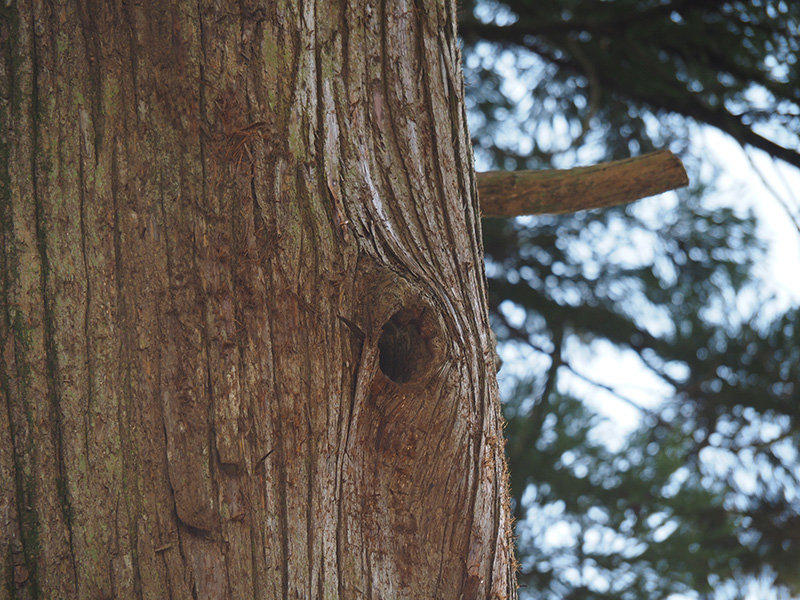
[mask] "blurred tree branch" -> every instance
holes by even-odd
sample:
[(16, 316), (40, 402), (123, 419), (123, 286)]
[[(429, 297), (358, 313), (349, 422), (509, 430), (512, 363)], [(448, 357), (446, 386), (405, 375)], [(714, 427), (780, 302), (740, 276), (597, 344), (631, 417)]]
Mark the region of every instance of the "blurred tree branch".
[(582, 210), (615, 206), (688, 185), (688, 177), (680, 160), (670, 151), (662, 150), (637, 157), (566, 170), (518, 171), (490, 171), (477, 174), (481, 209), (483, 217), (510, 217), (524, 215), (547, 213), (555, 214), (576, 212)]

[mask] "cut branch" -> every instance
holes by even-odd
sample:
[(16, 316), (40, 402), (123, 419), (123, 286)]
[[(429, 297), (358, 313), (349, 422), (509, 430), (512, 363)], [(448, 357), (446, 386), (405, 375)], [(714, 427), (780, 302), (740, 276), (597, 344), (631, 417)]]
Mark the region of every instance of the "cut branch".
[(510, 217), (543, 213), (558, 214), (619, 205), (688, 185), (688, 177), (680, 160), (670, 151), (662, 150), (637, 157), (566, 170), (520, 171), (494, 171), (477, 173), (478, 187), (482, 217)]

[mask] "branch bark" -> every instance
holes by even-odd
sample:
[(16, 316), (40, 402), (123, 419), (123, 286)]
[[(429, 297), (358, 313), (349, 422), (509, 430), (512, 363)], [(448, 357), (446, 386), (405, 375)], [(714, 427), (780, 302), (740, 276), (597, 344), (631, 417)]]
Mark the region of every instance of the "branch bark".
[(670, 151), (662, 150), (637, 157), (566, 170), (523, 171), (511, 172), (491, 171), (477, 174), (481, 210), (483, 217), (509, 217), (545, 213), (558, 214), (619, 205), (688, 185), (688, 177), (680, 160)]

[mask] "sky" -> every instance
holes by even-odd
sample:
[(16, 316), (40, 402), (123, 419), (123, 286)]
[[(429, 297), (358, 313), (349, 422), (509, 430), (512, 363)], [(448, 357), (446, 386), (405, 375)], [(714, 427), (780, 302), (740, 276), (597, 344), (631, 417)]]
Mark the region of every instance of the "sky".
[[(717, 202), (738, 208), (752, 208), (759, 220), (761, 237), (770, 243), (769, 254), (762, 274), (766, 283), (773, 287), (783, 307), (800, 305), (800, 233), (794, 223), (800, 223), (800, 172), (791, 166), (773, 160), (761, 151), (751, 150), (748, 154), (726, 134), (711, 128), (702, 130), (703, 146), (713, 153), (712, 160), (725, 166), (718, 182), (720, 190), (713, 200)], [(794, 224), (788, 212), (793, 212)]]

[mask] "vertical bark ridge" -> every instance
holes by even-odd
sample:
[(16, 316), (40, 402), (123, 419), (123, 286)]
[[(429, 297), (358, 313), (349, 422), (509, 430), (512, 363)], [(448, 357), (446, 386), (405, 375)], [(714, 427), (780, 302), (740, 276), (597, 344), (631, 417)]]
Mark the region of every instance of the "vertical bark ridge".
[(7, 549), (12, 554), (14, 590), (22, 583), (30, 580), (29, 590), (37, 594), (39, 589), (37, 556), (33, 547), (39, 534), (39, 512), (28, 508), (35, 506), (37, 483), (35, 479), (37, 452), (33, 429), (36, 413), (31, 397), (36, 398), (39, 381), (32, 367), (36, 363), (37, 331), (29, 331), (38, 315), (38, 305), (30, 306), (27, 296), (32, 283), (38, 278), (33, 230), (30, 217), (32, 197), (30, 178), (19, 175), (28, 172), (33, 160), (29, 135), (16, 135), (17, 129), (30, 132), (31, 122), (30, 88), (32, 77), (30, 54), (30, 29), (27, 17), (5, 8), (8, 17), (0, 23), (8, 32), (8, 41), (3, 53), (8, 81), (4, 104), (4, 150), (8, 157), (6, 164), (7, 176), (4, 181), (4, 261), (7, 268), (4, 272), (5, 310), (8, 325), (4, 337), (3, 369), (9, 425), (8, 436), (12, 440), (14, 450), (11, 459), (16, 490), (2, 490), (5, 501), (12, 505), (19, 522), (16, 550), (12, 539)]
[[(34, 4), (31, 16), (34, 34), (31, 55), (34, 76), (31, 94), (33, 120), (31, 134), (32, 160), (31, 169), (35, 230), (38, 246), (38, 261), (41, 265), (39, 287), (43, 328), (45, 401), (49, 404), (46, 431), (56, 478), (49, 481), (40, 505), (43, 509), (45, 526), (52, 531), (58, 530), (62, 539), (53, 572), (49, 573), (42, 568), (45, 585), (54, 590), (59, 586), (68, 593), (80, 592), (73, 531), (74, 515), (67, 465), (72, 445), (80, 445), (79, 424), (73, 421), (75, 413), (66, 409), (68, 401), (84, 404), (85, 400), (75, 387), (67, 370), (75, 366), (78, 380), (85, 380), (83, 369), (60, 352), (60, 348), (68, 348), (83, 357), (77, 330), (70, 321), (62, 330), (54, 324), (63, 321), (72, 307), (81, 305), (80, 290), (73, 289), (78, 301), (63, 293), (63, 286), (70, 286), (78, 275), (74, 272), (76, 255), (74, 247), (65, 248), (51, 232), (51, 228), (80, 239), (64, 220), (60, 208), (75, 209), (70, 197), (75, 191), (73, 173), (65, 173), (63, 158), (53, 150), (69, 137), (62, 135), (59, 111), (63, 89), (52, 75), (58, 66), (52, 8)], [(51, 97), (45, 97), (41, 90), (51, 90)]]
[[(9, 12), (4, 6), (0, 11), (0, 39), (4, 46), (1, 55), (3, 61), (0, 67), (0, 98), (4, 99), (0, 116), (0, 296), (5, 302), (0, 311), (0, 349), (10, 360), (13, 353), (14, 339), (11, 331), (10, 280), (10, 271), (17, 268), (8, 252), (13, 233), (8, 229), (11, 222), (10, 157), (9, 131), (14, 110), (12, 97), (13, 81), (13, 65), (9, 58), (14, 36)], [(0, 487), (0, 514), (3, 518), (5, 534), (0, 541), (0, 569), (6, 573), (10, 583), (12, 574), (26, 568), (19, 543), (20, 532), (15, 490), (10, 485)], [(9, 370), (13, 368), (13, 362), (2, 360), (0, 364), (0, 481), (14, 482), (14, 487), (18, 486), (17, 471), (15, 467), (14, 442), (11, 426), (10, 401), (13, 384)], [(16, 548), (12, 544), (12, 540), (17, 541)]]
[(0, 148), (2, 215), (3, 246), (2, 250), (3, 302), (2, 338), (3, 350), (0, 366), (1, 395), (5, 404), (0, 422), (0, 467), (2, 474), (0, 481), (13, 483), (0, 489), (0, 503), (8, 525), (0, 542), (5, 587), (20, 597), (30, 597), (39, 590), (36, 552), (33, 547), (39, 532), (39, 512), (29, 509), (35, 504), (36, 494), (35, 463), (31, 391), (36, 394), (31, 374), (32, 351), (35, 343), (35, 332), (28, 332), (37, 313), (28, 310), (26, 275), (36, 281), (36, 268), (32, 229), (25, 215), (29, 213), (31, 199), (30, 180), (20, 176), (32, 162), (28, 136), (19, 135), (30, 126), (29, 86), (31, 77), (30, 53), (21, 50), (30, 46), (25, 18), (4, 5), (0, 22), (0, 30), (3, 34), (3, 68), (0, 77), (3, 99), (0, 109), (2, 131)]

